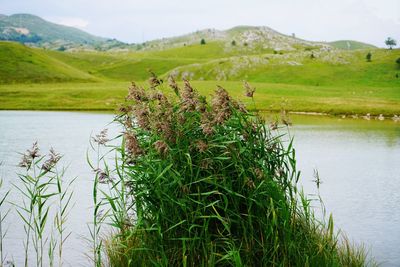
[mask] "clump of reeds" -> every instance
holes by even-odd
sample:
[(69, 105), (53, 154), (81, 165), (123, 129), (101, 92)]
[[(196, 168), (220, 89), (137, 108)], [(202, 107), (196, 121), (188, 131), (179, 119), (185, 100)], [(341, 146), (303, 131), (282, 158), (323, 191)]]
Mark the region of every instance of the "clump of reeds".
[[(340, 246), (330, 217), (327, 226), (316, 220), (310, 207), (310, 202), (297, 188), (299, 173), (296, 169), (295, 152), (291, 143), (285, 147), (279, 136), (272, 134), (263, 119), (249, 112), (239, 103), (230, 97), (224, 88), (218, 86), (210, 104), (186, 80), (181, 87), (170, 77), (169, 84), (176, 96), (172, 99), (156, 77), (152, 74), (149, 90), (132, 83), (127, 100), (117, 120), (124, 128), (123, 144), (116, 149), (118, 157), (115, 179), (109, 179), (111, 192), (105, 196), (111, 206), (112, 224), (119, 230), (107, 243), (107, 253), (112, 266), (328, 266), (363, 266), (366, 256), (349, 246), (345, 249)], [(245, 83), (246, 96), (253, 97), (255, 89)]]

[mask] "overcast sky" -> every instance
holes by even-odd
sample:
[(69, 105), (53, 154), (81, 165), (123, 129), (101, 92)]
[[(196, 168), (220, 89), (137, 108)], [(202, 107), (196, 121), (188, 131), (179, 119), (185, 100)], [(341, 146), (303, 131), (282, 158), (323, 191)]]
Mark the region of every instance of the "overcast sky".
[(148, 40), (179, 35), (207, 28), (226, 29), (239, 25), (268, 26), (280, 32), (287, 34), (295, 33), (297, 37), (309, 40), (322, 41), (329, 41), (349, 39), (371, 43), (378, 46), (384, 46), (384, 41), (389, 35), (400, 42), (400, 0), (239, 0), (145, 0), (141, 1), (133, 0), (68, 0), (64, 1), (52, 0), (0, 0), (0, 14), (10, 15), (17, 13), (28, 13), (37, 15), (56, 23), (77, 27), (93, 34), (105, 37), (114, 38), (127, 42), (142, 42)]

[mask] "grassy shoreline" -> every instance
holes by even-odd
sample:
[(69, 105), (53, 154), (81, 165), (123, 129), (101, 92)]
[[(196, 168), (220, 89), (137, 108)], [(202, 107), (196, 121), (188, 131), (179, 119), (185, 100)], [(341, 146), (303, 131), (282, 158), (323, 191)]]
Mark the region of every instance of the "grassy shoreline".
[[(400, 115), (400, 93), (397, 88), (389, 87), (369, 87), (355, 86), (349, 87), (296, 85), (269, 83), (252, 83), (256, 88), (255, 108), (262, 111), (278, 112), (284, 109), (291, 112), (325, 113), (331, 115), (364, 115), (368, 113), (376, 116), (380, 114), (387, 116)], [(115, 110), (124, 98), (131, 82), (97, 82), (93, 83), (65, 83), (21, 84), (0, 84), (0, 110), (51, 110), (74, 111), (110, 111)], [(242, 82), (236, 81), (194, 81), (193, 85), (202, 94), (208, 96), (216, 89), (215, 84), (222, 86), (235, 98), (241, 100), (250, 108), (255, 107), (243, 94)]]

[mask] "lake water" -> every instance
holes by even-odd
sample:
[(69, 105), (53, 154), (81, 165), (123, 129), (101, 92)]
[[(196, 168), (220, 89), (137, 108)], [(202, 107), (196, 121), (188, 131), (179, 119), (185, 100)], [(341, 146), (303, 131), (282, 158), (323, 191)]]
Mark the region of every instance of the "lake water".
[[(295, 124), (290, 129), (290, 135), (294, 137), (298, 166), (302, 173), (301, 183), (307, 193), (311, 195), (317, 193), (313, 173), (316, 168), (321, 179), (320, 193), (328, 213), (332, 212), (336, 226), (346, 233), (349, 239), (357, 243), (363, 242), (372, 255), (384, 266), (400, 266), (400, 124), (389, 121), (371, 121), (317, 117), (291, 117)], [(74, 187), (74, 206), (68, 218), (68, 229), (73, 232), (67, 242), (65, 253), (65, 266), (89, 266), (90, 262), (85, 254), (91, 250), (84, 238), (88, 236), (87, 223), (91, 222), (91, 189), (93, 176), (86, 162), (86, 152), (89, 147), (90, 136), (105, 128), (109, 128), (111, 136), (118, 134), (117, 127), (109, 124), (114, 116), (107, 114), (63, 112), (0, 111), (0, 175), (5, 181), (5, 189), (18, 180), (15, 166), (21, 157), (16, 152), (24, 152), (36, 140), (44, 154), (52, 146), (64, 155), (62, 163), (69, 166), (67, 178), (77, 177)], [(5, 224), (9, 229), (4, 244), (8, 260), (13, 260), (19, 267), (23, 261), (23, 228), (14, 212), (7, 217)], [(17, 203), (20, 199), (14, 190), (8, 199)]]
[(291, 133), (295, 136), (295, 144), (298, 165), (302, 172), (302, 183), (308, 193), (317, 193), (313, 178), (314, 169), (318, 170), (321, 179), (320, 192), (327, 210), (333, 214), (335, 225), (344, 231), (350, 239), (358, 243), (363, 242), (375, 258), (385, 266), (400, 266), (400, 124), (389, 121), (342, 120), (338, 119), (312, 118), (301, 118)]

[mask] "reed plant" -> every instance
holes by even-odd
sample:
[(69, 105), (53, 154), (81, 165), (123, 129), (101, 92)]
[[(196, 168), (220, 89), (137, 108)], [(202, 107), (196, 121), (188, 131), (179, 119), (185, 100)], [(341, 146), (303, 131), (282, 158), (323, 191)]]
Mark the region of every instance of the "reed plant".
[[(115, 149), (108, 149), (107, 143), (110, 141), (107, 136), (107, 129), (105, 129), (90, 140), (91, 151), (88, 150), (87, 155), (87, 162), (94, 173), (95, 174), (93, 183), (92, 194), (93, 211), (92, 216), (92, 222), (88, 226), (90, 237), (88, 240), (91, 247), (91, 254), (88, 255), (95, 267), (105, 266), (105, 260), (102, 256), (103, 244), (103, 239), (101, 235), (102, 226), (105, 224), (108, 217), (108, 209), (103, 207), (108, 204), (113, 204), (110, 198), (109, 202), (105, 201), (110, 188), (106, 190), (100, 186), (103, 185), (108, 185), (110, 181), (111, 177), (106, 158), (109, 153)], [(94, 162), (91, 158), (89, 152), (94, 152), (96, 156)], [(105, 153), (103, 148), (106, 148)]]
[[(58, 197), (57, 204), (57, 210), (54, 217), (54, 223), (56, 231), (56, 238), (52, 238), (52, 246), (50, 247), (57, 249), (58, 266), (63, 266), (63, 256), (64, 246), (67, 240), (72, 232), (68, 230), (66, 226), (68, 218), (68, 216), (73, 205), (71, 201), (73, 194), (72, 186), (77, 178), (71, 180), (65, 185), (63, 178), (65, 175), (66, 168), (62, 168), (61, 172), (55, 171), (55, 181), (57, 188), (56, 192)], [(54, 257), (49, 253), (50, 263)], [(50, 266), (55, 266), (54, 262), (52, 265)], [(49, 252), (53, 250), (50, 248)]]
[[(3, 211), (3, 206), (6, 201), (8, 196), (10, 192), (10, 190), (8, 190), (4, 192), (2, 191), (3, 185), (3, 180), (0, 176), (0, 194), (1, 192), (0, 199), (0, 266), (5, 266), (3, 265), (7, 262), (6, 261), (4, 250), (4, 240), (6, 236), (8, 230), (4, 229), (4, 225), (3, 223), (9, 213), (9, 209), (4, 212)], [(0, 166), (2, 165), (0, 161)]]
[[(188, 81), (184, 81), (183, 87), (178, 85), (171, 76), (168, 81), (169, 89), (153, 74), (149, 81), (149, 89), (133, 83), (116, 120), (124, 129), (121, 147), (116, 147), (115, 171), (106, 175), (110, 190), (103, 194), (103, 200), (109, 204), (112, 223), (117, 232), (105, 242), (107, 255), (111, 266), (364, 266), (366, 254), (347, 243), (341, 244), (331, 216), (326, 223), (315, 218), (309, 200), (297, 186), (300, 175), (296, 168), (296, 159), (292, 139), (285, 145), (275, 123), (269, 125), (255, 113), (248, 112), (244, 106), (231, 98), (224, 88), (218, 86), (210, 103), (194, 89)], [(255, 90), (246, 82), (246, 96), (253, 97)]]
[[(51, 148), (49, 154), (41, 157), (37, 142), (35, 142), (32, 147), (23, 154), (19, 167), (23, 168), (23, 172), (19, 174), (19, 183), (14, 184), (15, 189), (22, 195), (22, 203), (14, 203), (17, 212), (23, 223), (25, 233), (24, 242), (24, 266), (55, 266), (55, 253), (57, 250), (58, 262), (58, 266), (62, 266), (62, 253), (65, 241), (69, 237), (70, 233), (66, 232), (65, 224), (71, 204), (72, 192), (69, 190), (73, 180), (65, 188), (63, 185), (64, 168), (60, 173), (57, 168), (57, 164), (62, 157)], [(48, 260), (44, 259), (47, 253)], [(29, 258), (33, 255), (35, 260)]]

